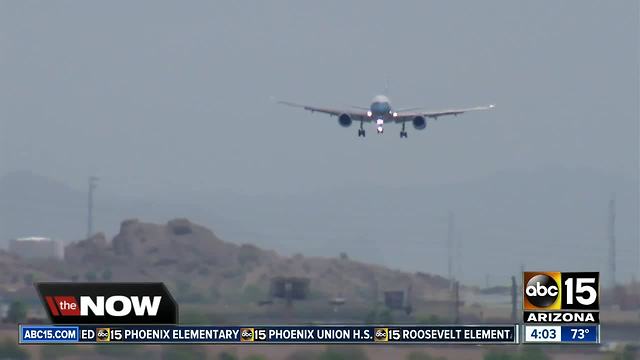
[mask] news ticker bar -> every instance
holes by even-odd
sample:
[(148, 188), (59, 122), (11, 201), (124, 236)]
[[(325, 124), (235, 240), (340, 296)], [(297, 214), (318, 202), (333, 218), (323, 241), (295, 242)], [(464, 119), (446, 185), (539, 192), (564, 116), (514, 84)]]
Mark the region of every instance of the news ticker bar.
[(347, 344), (403, 344), (424, 344), (435, 343), (458, 344), (519, 344), (519, 325), (513, 325), (384, 326), (236, 326), (189, 326), (93, 325), (64, 326), (58, 325), (19, 325), (19, 344), (66, 344), (127, 343), (150, 344), (189, 343), (214, 344), (330, 344), (338, 343)]

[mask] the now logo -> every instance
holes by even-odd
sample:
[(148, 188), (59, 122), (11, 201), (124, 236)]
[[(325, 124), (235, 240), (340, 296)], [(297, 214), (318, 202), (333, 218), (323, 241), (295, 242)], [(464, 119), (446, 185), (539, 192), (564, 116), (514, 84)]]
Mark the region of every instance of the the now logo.
[(176, 324), (178, 311), (176, 303), (162, 283), (38, 283), (36, 286), (53, 324)]
[(154, 316), (157, 314), (162, 299), (161, 295), (152, 297), (146, 296), (132, 296), (130, 297), (119, 295), (107, 297), (101, 296), (94, 298), (87, 296), (80, 296), (79, 303), (74, 296), (45, 296), (44, 298), (51, 313), (55, 316), (90, 316), (88, 315), (102, 316), (107, 315), (119, 317), (126, 316), (132, 313), (136, 316), (143, 316), (147, 315)]

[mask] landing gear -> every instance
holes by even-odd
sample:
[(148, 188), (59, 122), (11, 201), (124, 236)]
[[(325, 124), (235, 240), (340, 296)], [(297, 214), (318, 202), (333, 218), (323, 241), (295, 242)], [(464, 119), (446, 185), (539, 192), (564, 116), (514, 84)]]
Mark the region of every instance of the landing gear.
[(383, 134), (384, 130), (383, 126), (384, 122), (385, 121), (381, 118), (380, 118), (376, 120), (376, 125), (377, 125), (376, 129), (378, 134)]
[(358, 129), (358, 137), (365, 137), (365, 131), (363, 127), (363, 122), (361, 119), (360, 124), (360, 129)]
[(408, 136), (406, 131), (405, 130), (405, 122), (403, 122), (402, 125), (402, 129), (400, 133), (400, 138), (407, 138), (407, 136)]

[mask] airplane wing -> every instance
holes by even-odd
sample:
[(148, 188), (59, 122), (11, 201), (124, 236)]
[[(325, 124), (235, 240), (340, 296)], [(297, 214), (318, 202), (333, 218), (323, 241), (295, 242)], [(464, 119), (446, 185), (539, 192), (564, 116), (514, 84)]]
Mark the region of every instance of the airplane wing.
[(439, 111), (403, 111), (397, 112), (397, 115), (394, 120), (396, 122), (403, 122), (410, 121), (414, 118), (418, 116), (422, 116), (426, 118), (432, 118), (437, 120), (438, 117), (452, 115), (456, 116), (463, 113), (473, 111), (491, 110), (496, 107), (492, 103), (492, 105), (473, 107), (469, 108), (451, 109)]
[(319, 107), (304, 105), (286, 101), (278, 101), (279, 104), (295, 107), (301, 108), (305, 110), (313, 112), (317, 112), (327, 114), (331, 116), (340, 116), (341, 114), (345, 114), (349, 115), (352, 119), (356, 121), (360, 121), (369, 122), (373, 120), (367, 116), (367, 112), (363, 110), (347, 110), (331, 108)]

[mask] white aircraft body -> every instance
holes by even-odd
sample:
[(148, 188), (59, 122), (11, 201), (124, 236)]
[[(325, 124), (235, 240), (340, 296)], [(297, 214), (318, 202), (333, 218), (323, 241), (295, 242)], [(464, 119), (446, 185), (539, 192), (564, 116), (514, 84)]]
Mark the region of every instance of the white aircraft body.
[(338, 117), (338, 123), (344, 127), (349, 127), (353, 121), (360, 121), (360, 127), (358, 130), (358, 136), (365, 137), (364, 123), (375, 123), (377, 134), (384, 134), (384, 124), (390, 122), (402, 124), (402, 129), (400, 133), (400, 138), (407, 138), (407, 133), (405, 127), (405, 123), (410, 121), (416, 129), (421, 130), (425, 129), (427, 125), (427, 119), (432, 119), (436, 120), (442, 116), (452, 115), (456, 116), (463, 113), (471, 111), (488, 110), (493, 109), (495, 105), (480, 106), (476, 107), (444, 110), (440, 111), (425, 111), (420, 108), (415, 108), (399, 110), (394, 110), (389, 99), (386, 95), (377, 95), (373, 99), (369, 108), (352, 106), (353, 110), (345, 110), (304, 105), (285, 101), (278, 101), (282, 104), (302, 108), (309, 111), (322, 113)]

